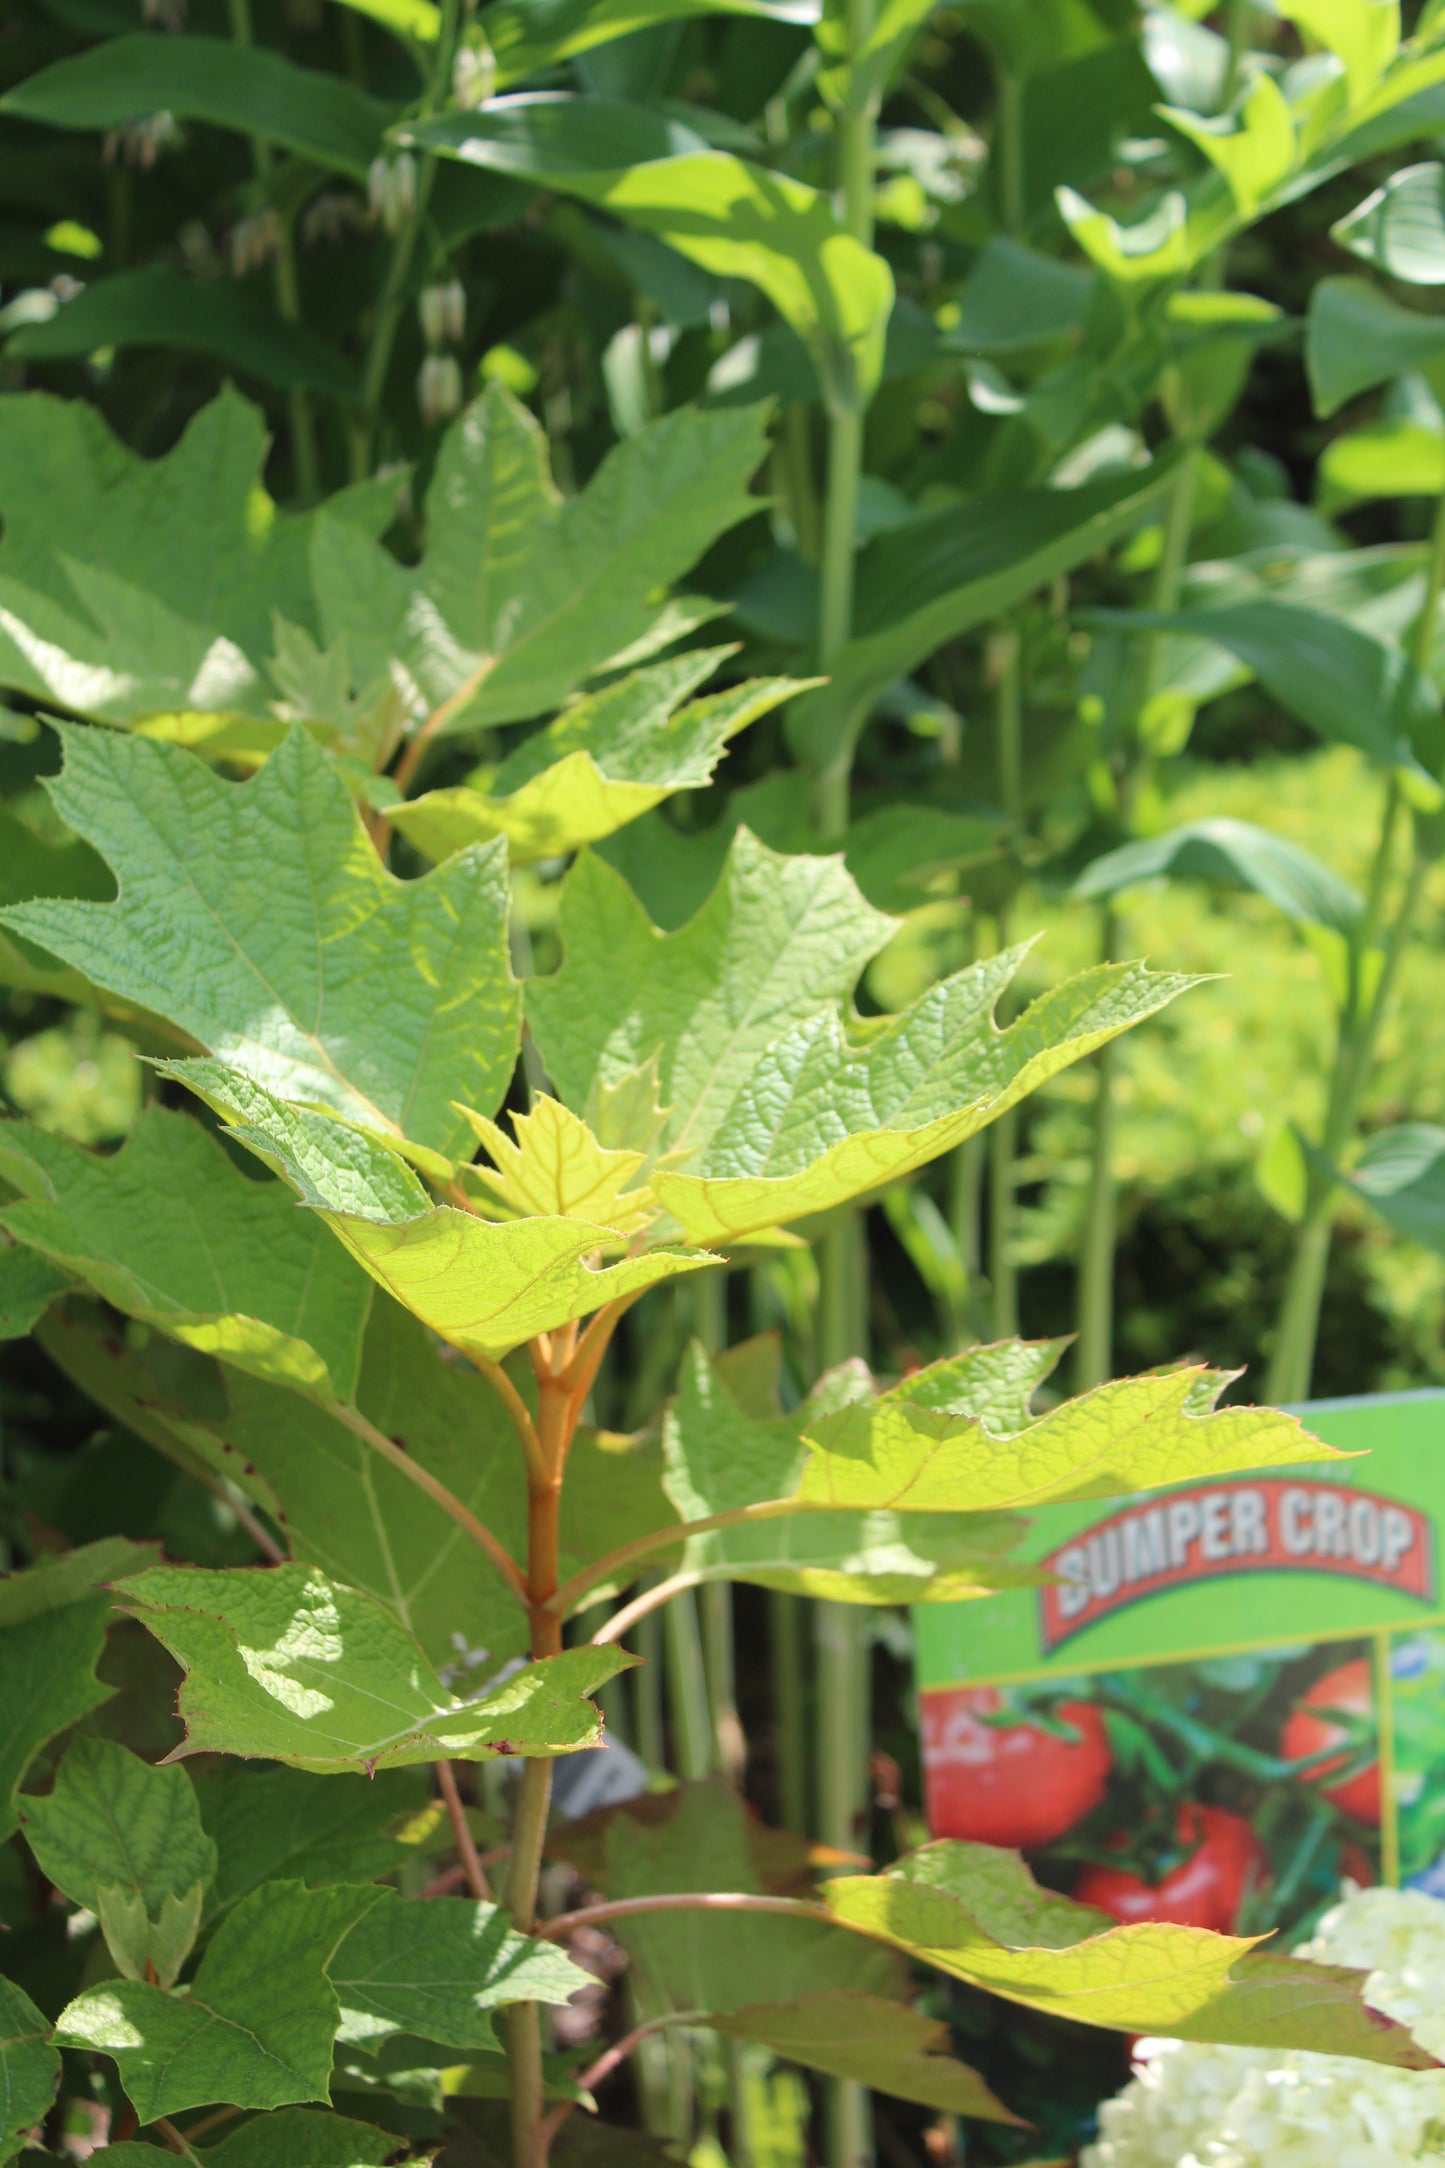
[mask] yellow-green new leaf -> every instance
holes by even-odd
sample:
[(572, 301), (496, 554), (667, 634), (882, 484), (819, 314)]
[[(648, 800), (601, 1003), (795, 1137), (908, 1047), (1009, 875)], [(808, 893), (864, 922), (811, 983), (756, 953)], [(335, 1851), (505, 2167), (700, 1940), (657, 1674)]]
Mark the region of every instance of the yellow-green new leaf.
[(303, 730), (294, 730), (258, 776), (232, 784), (181, 750), (95, 729), (70, 729), (63, 773), (49, 786), (59, 812), (108, 861), (120, 890), (113, 904), (45, 898), (4, 910), (5, 923), (112, 991), (156, 1014), (282, 1099), (320, 1104), (350, 1123), (441, 1156), (453, 1151), (467, 1132), (454, 1100), (491, 1110), (505, 1093), (519, 1046), (519, 999), (507, 951), (508, 890), (502, 845), (466, 852), (419, 881), (401, 882), (382, 868), (341, 776)]
[(751, 681), (699, 701), (688, 698), (733, 650), (696, 651), (635, 673), (576, 702), (493, 771), (481, 771), (467, 784), (432, 791), (394, 808), (391, 824), (435, 861), (471, 844), (505, 834), (513, 864), (567, 854), (624, 826), (678, 790), (706, 786), (730, 739), (810, 682), (775, 679)]
[(972, 1407), (967, 1357), (920, 1372), (876, 1400), (840, 1409), (806, 1426), (812, 1456), (802, 1476), (801, 1495), (829, 1506), (943, 1512), (1019, 1509), (1062, 1501), (1114, 1496), (1253, 1467), (1311, 1463), (1342, 1457), (1313, 1437), (1294, 1416), (1270, 1408), (1213, 1406), (1232, 1375), (1193, 1366), (1108, 1383), (1018, 1426)]
[(1018, 1854), (976, 1844), (948, 1840), (924, 1847), (881, 1875), (837, 1879), (824, 1886), (823, 1899), (835, 1918), (904, 1950), (916, 1959), (1030, 2007), (1098, 2026), (1219, 2043), (1314, 2049), (1412, 2069), (1435, 2067), (1435, 2060), (1402, 2028), (1364, 2002), (1368, 1975), (1255, 1952), (1250, 1940), (1156, 1921), (1118, 1927), (1104, 1914), (1038, 1887)]
[(157, 1568), (116, 1584), (115, 1601), (147, 1625), (187, 1673), (178, 1704), (188, 1732), (180, 1754), (211, 1751), (269, 1758), (318, 1772), (368, 1773), (376, 1768), (437, 1759), (485, 1760), (500, 1754), (551, 1755), (598, 1743), (601, 1718), (585, 1696), (633, 1661), (610, 1648), (578, 1648), (534, 1664), (467, 1699), (450, 1694), (407, 1629), (377, 1600), (334, 1583), (312, 1567), (286, 1566), (225, 1570)]
[(0, 1124), (0, 1175), (22, 1191), (22, 1200), (0, 1209), (0, 1223), (18, 1241), (90, 1286), (115, 1306), (204, 1352), (322, 1399), (349, 1396), (355, 1384), (372, 1290), (314, 1221), (299, 1213), (284, 1186), (250, 1179), (198, 1122), (151, 1104), (121, 1151), (106, 1158), (25, 1123)]

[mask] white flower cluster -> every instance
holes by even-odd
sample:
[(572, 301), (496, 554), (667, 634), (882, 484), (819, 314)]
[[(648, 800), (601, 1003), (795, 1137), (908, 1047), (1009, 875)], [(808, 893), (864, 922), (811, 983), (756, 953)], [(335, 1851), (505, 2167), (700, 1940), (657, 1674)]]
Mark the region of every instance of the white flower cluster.
[[(1308, 2053), (1151, 2041), (1140, 2044), (1138, 2073), (1120, 2095), (1100, 2109), (1100, 2140), (1082, 2154), (1081, 2168), (1399, 2168), (1408, 2161), (1445, 2161), (1445, 2072), (1404, 2072), (1361, 2061)], [(1295, 1954), (1369, 1970), (1368, 2000), (1407, 2026), (1431, 2052), (1445, 2059), (1445, 1903), (1416, 1891), (1371, 1889), (1353, 1892), (1321, 1922), (1316, 1938)]]

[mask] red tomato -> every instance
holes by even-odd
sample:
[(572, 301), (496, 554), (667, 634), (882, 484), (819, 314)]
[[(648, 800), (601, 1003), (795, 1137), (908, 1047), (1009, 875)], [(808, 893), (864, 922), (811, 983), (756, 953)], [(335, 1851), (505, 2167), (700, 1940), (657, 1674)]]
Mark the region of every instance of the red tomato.
[(993, 1686), (930, 1692), (923, 1696), (923, 1752), (928, 1823), (934, 1836), (1025, 1848), (1047, 1845), (1062, 1835), (1102, 1800), (1112, 1762), (1101, 1712), (1092, 1704), (1073, 1701), (1062, 1704), (1056, 1713), (1078, 1736), (1062, 1737), (1029, 1720), (1004, 1726), (980, 1721), (1007, 1708), (1005, 1696)]
[(1222, 1809), (1186, 1802), (1177, 1811), (1175, 1827), (1179, 1843), (1191, 1848), (1189, 1856), (1153, 1886), (1129, 1870), (1100, 1865), (1086, 1866), (1072, 1893), (1076, 1901), (1103, 1911), (1122, 1923), (1160, 1921), (1230, 1933), (1235, 1926), (1245, 1894), (1265, 1877), (1266, 1859), (1247, 1821)]
[[(1285, 1760), (1300, 1760), (1324, 1750), (1336, 1742), (1351, 1743), (1347, 1728), (1328, 1720), (1331, 1710), (1368, 1721), (1374, 1714), (1373, 1666), (1363, 1657), (1341, 1666), (1316, 1681), (1290, 1716), (1281, 1734), (1280, 1753)], [(1347, 1813), (1378, 1827), (1381, 1819), (1380, 1765), (1374, 1761), (1339, 1785), (1323, 1785), (1325, 1796)], [(1317, 1782), (1355, 1758), (1351, 1751), (1306, 1773), (1306, 1781)]]

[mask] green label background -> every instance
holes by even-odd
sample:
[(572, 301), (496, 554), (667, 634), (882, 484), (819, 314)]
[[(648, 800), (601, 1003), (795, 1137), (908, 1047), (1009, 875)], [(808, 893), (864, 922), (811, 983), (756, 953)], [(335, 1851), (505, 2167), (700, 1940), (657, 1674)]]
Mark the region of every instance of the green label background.
[[(1086, 1626), (1050, 1657), (1042, 1646), (1037, 1592), (1019, 1589), (972, 1602), (918, 1606), (913, 1613), (918, 1681), (921, 1688), (1075, 1675), (1299, 1643), (1315, 1643), (1445, 1621), (1445, 1588), (1433, 1604), (1335, 1572), (1306, 1569), (1241, 1572), (1221, 1568), (1184, 1586), (1137, 1598), (1121, 1612)], [(1445, 1389), (1307, 1403), (1296, 1411), (1321, 1441), (1364, 1458), (1281, 1470), (1253, 1470), (1220, 1480), (1220, 1488), (1237, 1488), (1255, 1474), (1359, 1488), (1420, 1509), (1432, 1523), (1438, 1574), (1445, 1574)], [(1044, 1508), (1035, 1514), (1017, 1555), (1034, 1562), (1133, 1501), (1123, 1498)], [(1177, 1494), (1164, 1491), (1138, 1495), (1153, 1501)], [(1175, 1488), (1187, 1492), (1209, 1487), (1194, 1481)]]

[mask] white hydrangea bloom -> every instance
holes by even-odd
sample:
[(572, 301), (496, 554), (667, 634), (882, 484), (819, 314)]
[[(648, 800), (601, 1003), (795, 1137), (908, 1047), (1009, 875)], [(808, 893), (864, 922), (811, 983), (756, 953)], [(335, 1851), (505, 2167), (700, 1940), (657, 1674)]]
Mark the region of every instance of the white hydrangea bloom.
[[(1080, 2168), (1398, 2168), (1406, 2161), (1445, 2160), (1445, 2072), (1404, 2072), (1351, 2059), (1152, 2040), (1140, 2045), (1138, 2073), (1120, 2095), (1100, 2110), (1100, 2140), (1083, 2154)], [(1410, 2028), (1430, 2051), (1445, 2058), (1445, 1903), (1417, 1891), (1355, 1890), (1321, 1922), (1316, 1938), (1296, 1954), (1369, 1970), (1368, 2000)]]

